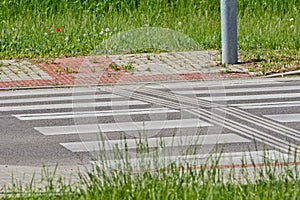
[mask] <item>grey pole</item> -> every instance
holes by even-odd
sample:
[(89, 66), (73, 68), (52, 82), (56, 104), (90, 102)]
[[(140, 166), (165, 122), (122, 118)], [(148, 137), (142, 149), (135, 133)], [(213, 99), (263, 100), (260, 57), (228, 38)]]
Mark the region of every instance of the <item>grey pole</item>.
[(221, 0), (221, 28), (222, 50), (222, 63), (225, 64), (235, 64), (238, 62), (237, 37), (237, 32), (236, 11), (236, 0)]

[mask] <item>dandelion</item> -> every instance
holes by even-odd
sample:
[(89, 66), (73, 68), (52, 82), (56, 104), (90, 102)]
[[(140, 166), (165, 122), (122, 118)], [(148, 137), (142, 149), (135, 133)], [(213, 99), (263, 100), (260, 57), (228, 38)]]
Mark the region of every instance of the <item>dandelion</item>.
[(60, 27), (57, 27), (55, 30), (56, 34), (57, 33), (61, 31)]
[(294, 18), (290, 18), (290, 22), (294, 21), (295, 19)]
[(105, 32), (109, 32), (110, 30), (111, 29), (107, 28), (106, 27)]

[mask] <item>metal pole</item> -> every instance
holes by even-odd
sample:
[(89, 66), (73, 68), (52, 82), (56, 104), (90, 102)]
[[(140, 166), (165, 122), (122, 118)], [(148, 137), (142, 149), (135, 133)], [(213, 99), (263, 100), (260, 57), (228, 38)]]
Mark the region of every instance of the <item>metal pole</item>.
[(238, 62), (237, 37), (237, 32), (236, 11), (236, 0), (221, 0), (221, 28), (222, 50), (222, 63), (225, 64), (235, 64)]

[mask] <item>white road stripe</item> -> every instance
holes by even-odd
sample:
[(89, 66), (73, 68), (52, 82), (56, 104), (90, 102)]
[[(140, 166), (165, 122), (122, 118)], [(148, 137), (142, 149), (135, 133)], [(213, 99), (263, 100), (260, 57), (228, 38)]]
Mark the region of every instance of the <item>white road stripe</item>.
[(279, 114), (269, 115), (265, 115), (263, 116), (279, 122), (300, 122), (300, 113), (295, 113), (293, 114)]
[(207, 94), (222, 93), (226, 93), (224, 94), (231, 93), (240, 93), (253, 92), (278, 91), (295, 90), (299, 90), (300, 92), (300, 86), (282, 86), (280, 87), (263, 87), (247, 88), (243, 88), (225, 89), (211, 89), (210, 91), (209, 87), (207, 90), (189, 90), (173, 91), (171, 92), (178, 94)]
[(86, 100), (91, 99), (91, 101), (98, 99), (104, 99), (117, 98), (121, 97), (119, 95), (109, 94), (99, 94), (95, 95), (90, 95), (72, 96), (67, 96), (49, 97), (44, 97), (36, 98), (38, 97), (33, 98), (15, 99), (0, 100), (0, 105), (2, 104), (21, 103), (28, 103), (39, 102), (43, 102), (52, 101), (50, 102), (56, 101), (60, 101), (73, 100), (77, 101), (78, 100)]
[(135, 108), (128, 110), (129, 109), (119, 110), (107, 110), (101, 111), (81, 112), (68, 112), (48, 113), (27, 114), (17, 115), (12, 115), (15, 117), (19, 119), (20, 120), (34, 120), (55, 119), (62, 119), (73, 118), (94, 117), (117, 116), (122, 115), (146, 114), (171, 113), (180, 112), (180, 111), (172, 109), (164, 108), (148, 108), (136, 109)]
[(17, 105), (19, 106), (14, 106), (0, 107), (0, 111), (17, 111), (36, 110), (44, 110), (57, 109), (76, 108), (98, 107), (117, 106), (122, 106), (141, 105), (147, 105), (150, 103), (141, 102), (143, 101), (133, 100), (129, 100), (127, 101), (116, 101), (104, 102), (84, 103), (77, 103), (57, 104), (44, 104), (23, 106)]
[(167, 88), (171, 89), (180, 88), (201, 87), (221, 86), (233, 86), (237, 85), (237, 86), (241, 85), (245, 86), (246, 85), (251, 85), (274, 84), (281, 84), (281, 83), (271, 79), (254, 79), (252, 80), (229, 80), (209, 81), (205, 81), (189, 82), (185, 81), (173, 83), (163, 83), (152, 85), (148, 85), (147, 87), (155, 89), (162, 89)]
[(266, 129), (270, 130), (274, 133), (276, 133), (285, 137), (288, 137), (293, 139), (297, 141), (300, 141), (300, 133), (299, 131), (289, 127), (276, 123), (272, 121), (259, 116), (254, 115), (250, 113), (248, 113), (242, 110), (232, 107), (230, 108), (226, 108), (224, 109), (228, 112), (225, 114), (231, 115), (240, 119), (246, 121), (251, 124), (251, 123), (256, 125), (258, 127), (262, 127)]
[(51, 135), (74, 134), (78, 134), (93, 133), (106, 132), (121, 131), (119, 132), (133, 131), (154, 130), (172, 128), (170, 129), (179, 128), (189, 128), (194, 127), (199, 128), (197, 127), (213, 126), (210, 124), (205, 122), (198, 119), (183, 119), (181, 120), (172, 120), (156, 121), (134, 122), (106, 123), (108, 124), (90, 124), (82, 125), (62, 126), (40, 127), (35, 127), (35, 129), (45, 135)]
[(221, 126), (226, 128), (232, 131), (249, 138), (250, 137), (258, 141), (276, 148), (276, 149), (280, 150), (284, 152), (296, 151), (299, 152), (298, 147), (298, 146), (294, 144), (284, 140), (278, 138), (261, 131), (248, 126), (229, 119), (230, 118), (225, 118), (214, 113), (204, 110), (198, 111), (200, 110), (189, 110), (187, 111), (193, 114), (198, 115), (200, 116), (198, 117), (202, 117), (206, 118), (211, 119), (213, 124)]
[(294, 98), (300, 98), (300, 93), (277, 93), (275, 94), (268, 94), (252, 95), (248, 95), (230, 96), (220, 96), (214, 97), (216, 96), (204, 97), (200, 97), (197, 99), (200, 99), (210, 101), (221, 101), (246, 100), (254, 100), (267, 99), (271, 99)]
[[(251, 141), (235, 134), (217, 134), (215, 135), (209, 135), (191, 136), (173, 137), (151, 138), (146, 139), (148, 140), (141, 141), (141, 144), (147, 145), (149, 148), (156, 147), (174, 147), (196, 145), (222, 144), (227, 143), (234, 143), (249, 142)], [(59, 143), (66, 148), (73, 152), (99, 151), (100, 150), (120, 150), (125, 149), (125, 145), (130, 149), (136, 149), (139, 144), (139, 140), (130, 139), (126, 140), (120, 140), (98, 141), (79, 142), (63, 143)]]
[[(252, 128), (249, 126), (239, 123), (228, 118), (224, 118), (224, 116), (220, 116), (212, 112), (208, 111), (204, 109), (186, 109), (186, 111), (197, 116), (205, 120), (210, 119), (213, 124), (222, 126), (234, 132), (238, 132), (238, 133), (247, 137), (254, 137), (256, 141), (258, 141), (271, 146), (276, 147), (276, 149), (281, 150), (285, 152), (289, 151), (289, 148), (293, 150), (293, 151), (298, 149), (298, 146), (293, 143), (283, 140), (256, 129)], [(182, 106), (177, 103), (169, 101), (153, 99), (151, 102), (171, 108), (175, 108), (176, 109)], [(143, 95), (135, 93), (136, 94), (131, 97), (141, 100), (149, 101), (149, 97), (147, 95)], [(283, 126), (283, 128), (289, 129), (289, 137), (296, 134), (298, 138), (298, 131), (292, 130), (287, 127)], [(128, 92), (120, 90), (121, 91), (113, 90), (117, 93), (125, 96)], [(284, 134), (278, 131), (276, 132), (280, 134)], [(222, 113), (227, 111), (221, 110)], [(238, 111), (242, 113), (242, 110)], [(246, 116), (250, 114), (247, 113)], [(242, 120), (245, 117), (243, 116)]]
[(110, 160), (92, 161), (90, 163), (97, 165), (101, 167), (111, 167), (117, 169), (117, 167), (138, 169), (142, 169), (146, 166), (150, 169), (155, 169), (155, 167), (164, 167), (171, 163), (175, 163), (177, 167), (178, 166), (185, 166), (189, 163), (190, 166), (201, 166), (205, 165), (209, 166), (211, 165), (215, 166), (217, 159), (219, 166), (226, 165), (249, 164), (253, 164), (273, 162), (293, 162), (293, 156), (273, 150), (267, 150), (263, 151), (259, 151), (237, 152), (226, 152), (221, 154), (219, 153), (206, 154), (186, 155), (182, 155), (174, 156), (174, 155), (154, 157), (136, 158), (129, 158), (128, 161), (111, 158), (106, 158)]
[(51, 89), (42, 89), (24, 90), (6, 91), (0, 91), (0, 97), (12, 97), (34, 95), (39, 95), (58, 94), (73, 94), (89, 92), (93, 92), (97, 89), (87, 88), (53, 88)]
[(300, 101), (288, 101), (284, 102), (267, 102), (253, 103), (235, 104), (229, 104), (229, 106), (234, 106), (238, 107), (242, 109), (255, 109), (272, 108), (278, 108), (283, 107), (281, 108), (288, 107), (299, 107), (300, 105)]

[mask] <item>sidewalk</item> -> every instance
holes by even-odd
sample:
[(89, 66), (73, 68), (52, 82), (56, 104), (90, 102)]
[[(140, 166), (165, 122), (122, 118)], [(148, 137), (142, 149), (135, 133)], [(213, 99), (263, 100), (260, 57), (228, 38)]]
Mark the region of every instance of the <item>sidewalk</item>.
[(12, 89), (19, 88), (48, 86), (49, 87), (81, 85), (96, 85), (122, 83), (162, 81), (183, 80), (202, 80), (218, 78), (237, 78), (248, 77), (249, 75), (245, 70), (241, 69), (224, 68), (219, 64), (218, 51), (197, 51), (193, 52), (162, 53), (156, 54), (152, 53), (144, 54), (116, 55), (108, 56), (92, 56), (68, 58), (57, 58), (51, 63), (31, 63), (27, 61), (7, 60), (0, 60), (0, 89)]

